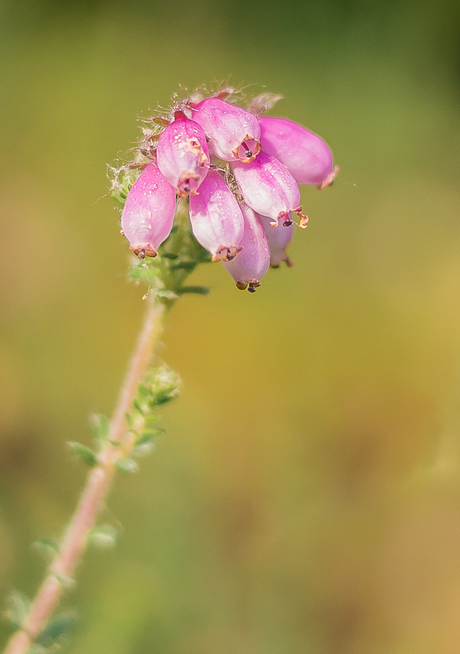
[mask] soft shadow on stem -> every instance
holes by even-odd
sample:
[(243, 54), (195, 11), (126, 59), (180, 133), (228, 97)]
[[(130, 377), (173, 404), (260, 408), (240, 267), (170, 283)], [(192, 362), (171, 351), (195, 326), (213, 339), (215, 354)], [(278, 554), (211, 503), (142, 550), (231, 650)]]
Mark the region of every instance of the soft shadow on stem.
[[(88, 532), (92, 528), (109, 492), (115, 471), (116, 460), (129, 454), (134, 444), (134, 436), (128, 429), (125, 416), (131, 409), (139, 384), (144, 376), (161, 339), (167, 306), (152, 293), (147, 298), (148, 306), (146, 315), (110, 425), (109, 439), (98, 457), (98, 465), (91, 470), (79, 502), (65, 533), (61, 546), (49, 569), (48, 574), (39, 589), (20, 631), (13, 634), (4, 650), (4, 654), (25, 654), (43, 630), (58, 604), (68, 584), (72, 582), (74, 572), (86, 548)], [(117, 442), (116, 446), (110, 443)]]

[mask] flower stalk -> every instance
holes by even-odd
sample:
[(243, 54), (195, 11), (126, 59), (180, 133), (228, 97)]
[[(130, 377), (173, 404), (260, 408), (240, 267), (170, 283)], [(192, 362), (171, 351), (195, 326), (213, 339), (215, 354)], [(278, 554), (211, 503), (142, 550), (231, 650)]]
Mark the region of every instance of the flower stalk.
[(75, 570), (86, 548), (88, 535), (104, 505), (112, 484), (118, 460), (130, 454), (135, 444), (135, 435), (128, 424), (126, 415), (131, 412), (133, 403), (137, 395), (139, 384), (147, 373), (152, 357), (160, 343), (167, 307), (165, 302), (150, 294), (147, 300), (148, 306), (145, 319), (111, 422), (107, 441), (98, 456), (98, 463), (88, 474), (86, 484), (74, 514), (68, 526), (58, 552), (51, 564), (47, 576), (40, 587), (20, 630), (13, 634), (3, 654), (25, 654), (43, 630), (62, 597), (67, 587), (72, 585)]

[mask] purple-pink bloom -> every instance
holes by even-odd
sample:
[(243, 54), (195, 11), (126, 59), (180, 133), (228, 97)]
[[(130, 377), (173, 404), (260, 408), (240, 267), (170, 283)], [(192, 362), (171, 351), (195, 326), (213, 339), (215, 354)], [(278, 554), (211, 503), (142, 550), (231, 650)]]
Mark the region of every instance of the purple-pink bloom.
[(300, 193), (297, 183), (287, 168), (274, 157), (261, 151), (257, 158), (250, 163), (235, 162), (232, 166), (235, 178), (244, 200), (253, 210), (262, 215), (271, 218), (273, 225), (277, 225), (279, 220), (288, 225), (292, 222), (290, 212), (296, 213), (300, 219), (300, 226), (305, 227), (309, 218), (301, 214), (302, 208), (300, 204)]
[(243, 215), (236, 199), (220, 174), (214, 170), (209, 170), (208, 175), (201, 185), (199, 194), (190, 196), (189, 212), (191, 225), (193, 233), (198, 242), (211, 253), (213, 261), (231, 261), (241, 250), (240, 243), (243, 235), (244, 227)]
[(241, 291), (247, 288), (251, 292), (255, 292), (256, 288), (260, 285), (260, 279), (264, 276), (268, 269), (270, 264), (270, 250), (267, 238), (259, 216), (249, 207), (243, 201), (240, 205), (244, 220), (244, 233), (241, 241), (242, 251), (231, 261), (222, 263), (227, 271), (228, 271), (235, 281), (237, 286)]
[(264, 216), (260, 216), (261, 221), (270, 247), (270, 266), (275, 268), (279, 267), (281, 261), (284, 261), (290, 267), (293, 265), (286, 253), (287, 247), (292, 239), (294, 230), (294, 224), (286, 225), (280, 223), (276, 226), (272, 226), (271, 219)]
[(173, 188), (160, 172), (156, 164), (152, 162), (148, 164), (131, 188), (127, 197), (121, 218), (122, 233), (130, 243), (130, 249), (140, 258), (147, 256), (155, 257), (159, 246), (170, 234), (173, 224), (176, 205), (176, 195)]
[(275, 157), (287, 168), (298, 183), (316, 186), (321, 189), (331, 184), (339, 169), (333, 166), (333, 155), (326, 143), (318, 136), (296, 123), (286, 119), (262, 116), (259, 120), (261, 131), (261, 140), (262, 150), (268, 154)]
[(207, 174), (210, 162), (206, 136), (200, 125), (194, 121), (187, 118), (181, 111), (175, 113), (175, 120), (168, 125), (159, 138), (157, 149), (157, 161), (160, 171), (170, 184), (175, 188), (178, 195), (182, 197), (197, 193), (198, 188)]
[(232, 162), (237, 160), (247, 163), (253, 161), (260, 151), (260, 127), (257, 117), (241, 108), (226, 102), (216, 97), (205, 99), (193, 106), (193, 119), (201, 125), (209, 139), (209, 148), (212, 153), (222, 160)]

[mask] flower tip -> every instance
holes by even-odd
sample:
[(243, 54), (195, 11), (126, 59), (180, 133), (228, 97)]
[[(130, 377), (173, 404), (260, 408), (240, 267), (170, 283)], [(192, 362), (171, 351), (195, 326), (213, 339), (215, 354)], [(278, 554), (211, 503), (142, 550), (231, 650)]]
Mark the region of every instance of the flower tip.
[(246, 135), (243, 140), (238, 147), (231, 151), (234, 157), (244, 163), (251, 163), (256, 157), (259, 153), (261, 149), (260, 141), (256, 139), (250, 135)]
[(140, 259), (143, 260), (147, 256), (152, 257), (152, 258), (157, 256), (157, 253), (153, 247), (149, 244), (145, 245), (139, 246), (130, 246), (130, 250)]
[(260, 282), (257, 280), (252, 280), (251, 282), (243, 281), (238, 281), (240, 280), (236, 281), (236, 285), (239, 290), (246, 290), (246, 289), (251, 293), (255, 293), (258, 287), (260, 287)]
[(317, 189), (320, 190), (332, 185), (334, 182), (336, 177), (340, 170), (340, 166), (335, 166), (331, 173), (317, 186)]

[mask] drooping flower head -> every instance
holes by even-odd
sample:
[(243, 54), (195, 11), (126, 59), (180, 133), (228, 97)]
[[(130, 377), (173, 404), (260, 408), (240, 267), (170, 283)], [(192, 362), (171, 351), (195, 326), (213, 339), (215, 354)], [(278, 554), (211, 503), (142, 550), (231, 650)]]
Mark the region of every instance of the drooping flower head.
[[(222, 261), (239, 288), (247, 288), (252, 292), (258, 287), (269, 266), (276, 267), (283, 261), (291, 265), (286, 250), (298, 223), (299, 227), (307, 227), (308, 218), (302, 212), (299, 183), (324, 188), (331, 184), (337, 172), (330, 149), (316, 134), (287, 119), (262, 116), (280, 97), (265, 93), (251, 100), (246, 108), (236, 105), (233, 89), (226, 88), (205, 97), (199, 92), (181, 100), (176, 98), (171, 109), (151, 118), (139, 147), (134, 164), (126, 164), (119, 171), (129, 169), (130, 173), (122, 182), (114, 181), (113, 194), (121, 201), (126, 200), (121, 219), (122, 232), (130, 242), (130, 249), (140, 258), (156, 256), (159, 246), (168, 238), (173, 226), (177, 196), (182, 199), (180, 207), (188, 209), (193, 236), (211, 255), (212, 261)], [(143, 170), (133, 185), (131, 180), (137, 170)], [(173, 259), (181, 256), (169, 251), (163, 254)], [(184, 269), (180, 259), (174, 269)], [(182, 239), (174, 237), (170, 243), (180, 243)]]

